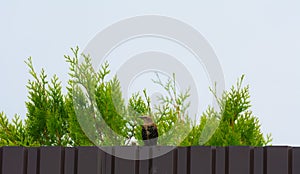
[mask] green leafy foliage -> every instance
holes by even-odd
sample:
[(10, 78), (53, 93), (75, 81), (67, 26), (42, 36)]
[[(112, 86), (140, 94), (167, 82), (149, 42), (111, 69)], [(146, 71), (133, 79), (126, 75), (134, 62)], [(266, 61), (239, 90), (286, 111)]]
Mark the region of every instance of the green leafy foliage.
[(47, 80), (47, 76), (43, 69), (40, 75), (37, 74), (34, 69), (31, 58), (30, 57), (26, 63), (29, 67), (30, 71), (29, 71), (33, 78), (33, 80), (29, 80), (27, 87), (29, 91), (29, 95), (28, 96), (29, 100), (26, 104), (27, 108), (26, 130), (30, 136), (40, 144), (45, 145), (60, 145), (65, 146), (69, 144), (70, 142), (68, 135), (67, 122), (68, 114), (66, 111), (64, 98), (61, 89), (62, 89), (61, 84), (56, 76), (53, 76), (50, 83)]
[(62, 146), (84, 146), (97, 145), (101, 146), (122, 145), (143, 145), (141, 134), (141, 121), (138, 117), (144, 115), (149, 115), (157, 125), (159, 134), (158, 145), (178, 145), (185, 146), (208, 145), (222, 146), (233, 145), (248, 145), (259, 146), (268, 145), (271, 141), (270, 134), (265, 138), (261, 132), (258, 118), (252, 115), (250, 102), (249, 85), (242, 87), (243, 75), (230, 90), (224, 92), (221, 98), (217, 97), (215, 90), (211, 89), (219, 104), (219, 108), (209, 107), (202, 115), (199, 124), (190, 118), (187, 111), (190, 105), (189, 99), (190, 93), (189, 88), (185, 91), (177, 91), (175, 75), (165, 82), (158, 76), (153, 82), (161, 87), (167, 95), (159, 97), (160, 104), (151, 108), (151, 102), (146, 90), (133, 94), (127, 104), (123, 98), (120, 83), (116, 76), (108, 80), (109, 66), (106, 61), (98, 71), (94, 71), (89, 55), (81, 55), (83, 61), (79, 61), (79, 48), (72, 49), (73, 56), (66, 55), (65, 59), (69, 64), (69, 78), (66, 95), (62, 93), (62, 85), (55, 74), (49, 81), (44, 70), (39, 74), (35, 71), (31, 57), (26, 62), (32, 77), (28, 82), (28, 99), (26, 103), (27, 111), (26, 118), (24, 122), (16, 115), (10, 122), (4, 113), (0, 113), (0, 145), (36, 146), (41, 145), (51, 146), (55, 145)]
[[(209, 107), (207, 111), (202, 115), (200, 124), (193, 127), (194, 133), (193, 130), (184, 142), (184, 144), (188, 144), (189, 142), (194, 145), (210, 145), (217, 146), (242, 145), (261, 146), (268, 145), (272, 141), (270, 133), (265, 138), (260, 130), (260, 126), (258, 118), (254, 116), (251, 110), (250, 111), (251, 105), (250, 100), (249, 85), (242, 87), (242, 83), (244, 78), (244, 74), (237, 82), (236, 86), (232, 86), (231, 90), (224, 92), (221, 98), (217, 98), (216, 91), (211, 89), (211, 91), (216, 98), (220, 107), (218, 112), (213, 108)], [(207, 141), (203, 141), (197, 136), (205, 134), (201, 137), (209, 137)], [(206, 131), (204, 133), (204, 127), (206, 127)], [(212, 128), (217, 127), (217, 130)], [(196, 142), (197, 139), (201, 141)]]
[(37, 146), (40, 144), (34, 140), (32, 136), (30, 136), (26, 130), (22, 121), (19, 116), (15, 115), (11, 122), (10, 123), (6, 115), (2, 112), (0, 114), (0, 146)]
[(189, 96), (189, 89), (183, 92), (179, 92), (177, 91), (175, 75), (173, 73), (173, 77), (168, 79), (166, 83), (163, 82), (157, 74), (157, 80), (153, 80), (153, 82), (161, 86), (165, 91), (168, 95), (159, 97), (160, 105), (155, 107), (155, 116), (157, 124), (158, 130), (160, 136), (157, 143), (164, 145), (179, 145), (184, 140), (187, 135), (187, 133), (191, 131), (191, 125), (192, 121), (186, 112), (190, 104), (191, 103), (187, 100)]
[[(126, 124), (123, 115), (126, 114), (124, 102), (121, 93), (120, 84), (116, 77), (108, 81), (105, 81), (105, 77), (109, 74), (108, 65), (107, 63), (104, 64), (99, 72), (95, 72), (92, 66), (90, 57), (83, 55), (84, 60), (82, 63), (78, 63), (78, 48), (75, 49), (73, 49), (74, 57), (65, 56), (66, 60), (70, 63), (71, 78), (69, 82), (68, 93), (69, 102), (73, 104), (69, 104), (70, 107), (74, 106), (74, 110), (70, 116), (69, 120), (70, 122), (71, 138), (74, 139), (75, 145), (83, 145), (81, 144), (89, 145), (91, 141), (97, 145), (123, 144), (127, 135), (126, 130)], [(80, 127), (83, 130), (79, 130)]]

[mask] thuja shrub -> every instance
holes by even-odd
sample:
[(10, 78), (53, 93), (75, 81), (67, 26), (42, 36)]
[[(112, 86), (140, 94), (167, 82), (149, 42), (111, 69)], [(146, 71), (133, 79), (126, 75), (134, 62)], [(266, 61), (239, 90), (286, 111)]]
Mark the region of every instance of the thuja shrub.
[(211, 107), (208, 108), (206, 112), (202, 114), (201, 120), (199, 125), (193, 126), (192, 130), (188, 137), (182, 143), (182, 145), (202, 145), (225, 146), (233, 145), (240, 146), (250, 145), (253, 146), (261, 146), (268, 145), (272, 142), (271, 134), (267, 134), (265, 138), (260, 130), (261, 126), (259, 120), (256, 116), (254, 116), (251, 110), (251, 106), (249, 89), (249, 85), (243, 86), (242, 84), (245, 76), (243, 74), (242, 77), (238, 79), (236, 85), (231, 87), (230, 91), (224, 91), (224, 92), (221, 98), (217, 98), (216, 91), (211, 88), (210, 89), (213, 94), (216, 98), (219, 106), (218, 111)]
[(27, 129), (24, 127), (26, 126), (23, 121), (22, 121), (18, 115), (15, 115), (11, 122), (8, 119), (6, 115), (2, 112), (0, 114), (0, 146), (36, 146), (40, 145), (39, 143), (35, 141), (33, 137), (29, 135)]
[[(253, 115), (250, 102), (249, 85), (243, 86), (243, 75), (229, 91), (225, 91), (221, 98), (217, 98), (215, 90), (210, 89), (218, 102), (219, 108), (208, 107), (207, 111), (202, 114), (200, 123), (190, 119), (187, 110), (189, 106), (189, 88), (185, 91), (177, 91), (175, 75), (164, 83), (158, 76), (153, 82), (161, 86), (168, 95), (159, 97), (160, 104), (153, 108), (146, 89), (140, 92), (133, 94), (127, 103), (123, 99), (120, 82), (116, 76), (108, 80), (109, 66), (107, 62), (103, 64), (99, 71), (94, 70), (89, 56), (80, 55), (78, 47), (72, 50), (73, 56), (66, 55), (65, 59), (69, 64), (69, 78), (66, 95), (62, 93), (62, 86), (57, 76), (48, 79), (44, 69), (39, 73), (35, 72), (31, 57), (26, 62), (32, 77), (28, 82), (28, 101), (26, 101), (27, 113), (23, 122), (17, 115), (10, 122), (4, 112), (0, 113), (0, 145), (35, 146), (83, 146), (98, 145), (102, 146), (117, 145), (142, 145), (141, 136), (141, 123), (138, 117), (142, 115), (149, 115), (157, 125), (159, 134), (158, 145), (179, 145), (183, 146), (206, 145), (224, 146), (231, 145), (240, 145), (261, 146), (271, 144), (271, 135), (264, 137), (261, 131), (258, 118)], [(83, 56), (83, 60), (79, 63), (79, 56)]]
[(27, 111), (25, 123), (25, 130), (33, 140), (42, 145), (54, 145), (65, 146), (71, 143), (68, 130), (68, 124), (67, 120), (69, 115), (66, 109), (66, 104), (65, 99), (62, 93), (61, 83), (55, 75), (48, 82), (44, 69), (42, 69), (41, 73), (37, 74), (34, 69), (31, 57), (26, 62), (29, 68), (29, 72), (33, 79), (28, 81), (27, 87), (29, 92), (28, 97), (29, 100), (26, 103)]

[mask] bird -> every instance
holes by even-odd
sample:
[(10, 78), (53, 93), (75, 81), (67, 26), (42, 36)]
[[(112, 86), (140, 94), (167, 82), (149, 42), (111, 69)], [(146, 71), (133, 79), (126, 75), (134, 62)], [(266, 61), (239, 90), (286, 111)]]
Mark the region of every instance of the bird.
[(153, 146), (157, 145), (158, 134), (158, 130), (156, 125), (151, 118), (152, 117), (146, 116), (140, 116), (139, 118), (143, 120), (144, 123), (142, 125), (142, 130), (141, 132), (143, 141), (145, 146)]

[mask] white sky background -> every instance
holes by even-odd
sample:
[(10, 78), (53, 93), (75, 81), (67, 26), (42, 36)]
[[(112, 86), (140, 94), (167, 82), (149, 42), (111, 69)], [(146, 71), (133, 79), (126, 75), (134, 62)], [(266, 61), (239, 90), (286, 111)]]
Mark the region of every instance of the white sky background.
[(82, 50), (92, 38), (100, 31), (106, 27), (122, 19), (139, 15), (152, 14), (169, 16), (180, 20), (194, 27), (206, 38), (214, 49), (219, 59), (225, 76), (226, 88), (230, 88), (242, 74), (246, 75), (245, 84), (250, 84), (252, 107), (254, 114), (259, 117), (263, 133), (272, 133), (273, 139), (273, 144), (292, 145), (300, 145), (299, 127), (300, 117), (299, 109), (300, 103), (300, 1), (293, 0), (277, 1), (272, 0), (264, 1), (259, 0), (245, 1), (232, 0), (222, 1), (177, 1), (173, 0), (157, 1), (108, 1), (104, 2), (80, 1), (50, 1), (45, 2), (29, 0), (25, 1), (10, 0), (12, 1), (0, 1), (0, 47), (1, 51), (0, 60), (1, 65), (0, 70), (0, 111), (4, 111), (10, 118), (16, 113), (20, 114), (25, 119), (27, 94), (26, 84), (30, 76), (24, 61), (31, 55), (35, 66), (39, 71), (43, 66), (50, 77), (56, 73), (66, 87), (68, 76), (68, 66), (62, 55), (71, 54), (70, 47), (79, 46)]

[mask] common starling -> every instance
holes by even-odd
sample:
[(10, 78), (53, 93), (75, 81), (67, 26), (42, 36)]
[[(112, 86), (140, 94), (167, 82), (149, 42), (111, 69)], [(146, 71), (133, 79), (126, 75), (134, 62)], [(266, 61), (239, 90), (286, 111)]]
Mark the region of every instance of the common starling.
[(149, 116), (142, 116), (138, 118), (141, 118), (144, 122), (142, 126), (142, 137), (145, 146), (155, 146), (157, 144), (158, 132), (156, 124), (155, 124)]

